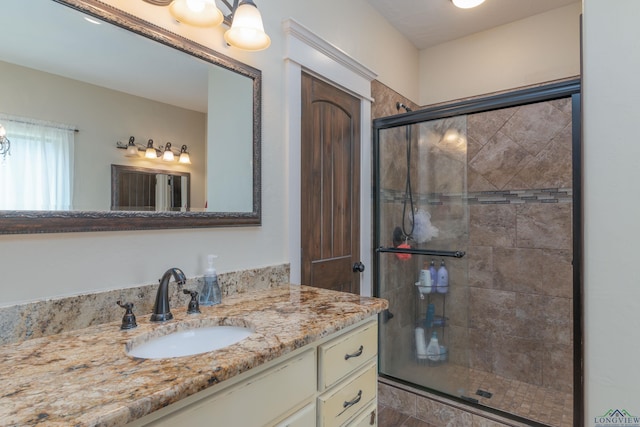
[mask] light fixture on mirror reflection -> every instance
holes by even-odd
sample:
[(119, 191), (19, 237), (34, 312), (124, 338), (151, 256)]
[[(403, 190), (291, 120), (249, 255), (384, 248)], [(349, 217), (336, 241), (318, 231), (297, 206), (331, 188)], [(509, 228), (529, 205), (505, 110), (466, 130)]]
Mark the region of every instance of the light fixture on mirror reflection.
[(456, 7), (464, 9), (468, 9), (476, 7), (483, 3), (486, 0), (451, 0), (452, 2)]
[(0, 154), (2, 158), (3, 163), (6, 159), (6, 155), (10, 155), (10, 145), (11, 145), (10, 141), (6, 136), (6, 130), (2, 124), (0, 124)]
[(178, 22), (199, 27), (213, 27), (223, 23), (230, 27), (224, 34), (225, 41), (231, 46), (244, 50), (255, 51), (266, 49), (270, 44), (270, 37), (265, 33), (261, 15), (253, 0), (233, 0), (233, 4), (226, 0), (219, 0), (230, 11), (226, 16), (217, 6), (215, 0), (144, 0), (145, 2), (161, 6), (169, 6), (170, 13)]
[(187, 150), (187, 145), (183, 145), (178, 153), (172, 147), (172, 143), (168, 141), (165, 147), (155, 148), (153, 139), (149, 139), (146, 146), (139, 145), (135, 143), (135, 138), (130, 136), (127, 145), (119, 141), (116, 143), (116, 147), (120, 149), (126, 149), (125, 157), (139, 157), (139, 152), (144, 152), (144, 157), (148, 159), (161, 159), (165, 161), (175, 161), (175, 156), (179, 154), (178, 162), (184, 164), (191, 164), (190, 156)]

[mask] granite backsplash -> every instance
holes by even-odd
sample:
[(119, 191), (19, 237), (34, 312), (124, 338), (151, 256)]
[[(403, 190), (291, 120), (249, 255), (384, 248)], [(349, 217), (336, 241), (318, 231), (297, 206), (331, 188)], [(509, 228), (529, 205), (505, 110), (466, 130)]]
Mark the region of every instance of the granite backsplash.
[[(116, 305), (117, 301), (134, 303), (133, 311), (137, 317), (149, 315), (152, 311), (158, 286), (158, 283), (106, 291), (30, 302), (0, 308), (0, 345), (51, 335), (120, 320), (124, 314), (124, 310)], [(267, 289), (275, 285), (289, 282), (290, 274), (289, 264), (288, 264), (217, 274), (223, 297), (254, 290)], [(178, 286), (169, 286), (171, 307), (187, 306), (190, 297), (182, 293)], [(203, 277), (188, 278), (183, 289), (201, 290)]]

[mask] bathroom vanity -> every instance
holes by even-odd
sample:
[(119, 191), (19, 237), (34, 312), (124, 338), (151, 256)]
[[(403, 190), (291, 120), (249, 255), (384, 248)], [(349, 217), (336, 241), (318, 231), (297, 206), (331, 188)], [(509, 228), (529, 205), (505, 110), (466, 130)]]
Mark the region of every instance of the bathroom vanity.
[[(150, 323), (148, 314), (137, 313), (138, 328), (122, 331), (119, 323), (110, 323), (0, 347), (0, 388), (2, 392), (0, 419), (7, 425), (41, 425), (49, 424), (87, 426), (201, 425), (250, 426), (310, 426), (377, 425), (377, 314), (388, 306), (384, 300), (295, 285), (282, 285), (267, 290), (253, 291), (226, 298), (221, 305), (201, 308), (201, 314), (188, 315), (184, 307), (172, 308), (174, 319), (163, 323)], [(253, 334), (237, 343), (204, 354), (162, 359), (143, 359), (129, 356), (126, 351), (148, 338), (162, 335), (183, 327), (196, 327), (203, 324), (240, 325), (252, 328)]]

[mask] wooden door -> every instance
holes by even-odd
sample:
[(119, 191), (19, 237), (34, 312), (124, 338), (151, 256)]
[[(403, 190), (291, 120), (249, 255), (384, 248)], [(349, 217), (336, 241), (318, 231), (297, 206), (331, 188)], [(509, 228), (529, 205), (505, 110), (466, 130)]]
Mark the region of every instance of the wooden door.
[(309, 75), (302, 73), (302, 116), (301, 165), (302, 175), (301, 216), (302, 284), (355, 293), (360, 293), (360, 273), (354, 270), (354, 264), (359, 263), (360, 223), (360, 101), (355, 97)]

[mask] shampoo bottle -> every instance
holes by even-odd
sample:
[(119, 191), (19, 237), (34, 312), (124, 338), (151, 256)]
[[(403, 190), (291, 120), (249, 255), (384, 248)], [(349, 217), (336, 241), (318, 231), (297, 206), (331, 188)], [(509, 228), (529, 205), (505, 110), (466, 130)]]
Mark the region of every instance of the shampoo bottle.
[(432, 283), (431, 274), (428, 267), (425, 262), (423, 266), (423, 268), (420, 272), (419, 277), (420, 286), (424, 288), (422, 291), (425, 293), (430, 293), (433, 291), (432, 288)]
[(447, 293), (449, 288), (449, 283), (448, 271), (445, 264), (443, 259), (437, 273), (437, 291), (440, 293)]
[(432, 292), (436, 292), (437, 285), (437, 281), (438, 277), (437, 276), (437, 272), (435, 266), (435, 262), (432, 260), (429, 267), (429, 271), (431, 276), (431, 280)]
[(213, 264), (214, 260), (217, 256), (213, 255), (208, 255), (207, 259), (208, 261), (208, 266), (204, 275), (204, 283), (200, 297), (199, 304), (205, 306), (209, 306), (221, 303), (221, 292), (218, 281), (216, 271)]
[(432, 336), (428, 345), (426, 349), (426, 353), (427, 357), (430, 361), (440, 361), (440, 347), (437, 336), (437, 332), (433, 332)]
[(427, 358), (427, 348), (425, 340), (425, 335), (423, 327), (415, 327), (415, 334), (416, 354), (417, 358), (422, 360)]

